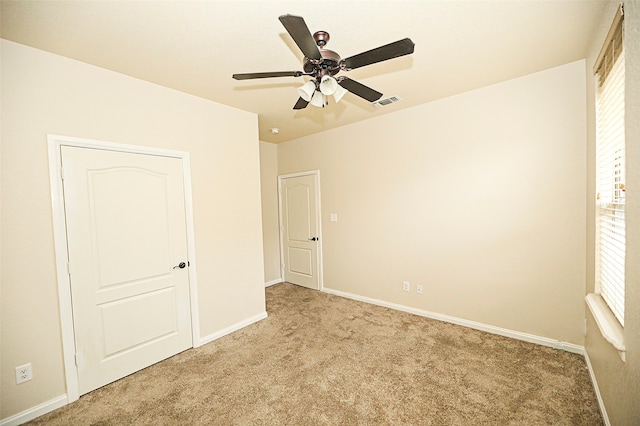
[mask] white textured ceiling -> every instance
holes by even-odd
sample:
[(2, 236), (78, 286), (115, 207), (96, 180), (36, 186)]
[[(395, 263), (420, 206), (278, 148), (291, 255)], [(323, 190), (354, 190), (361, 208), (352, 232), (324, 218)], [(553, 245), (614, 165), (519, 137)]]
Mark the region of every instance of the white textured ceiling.
[[(446, 0), (328, 1), (241, 1), (1, 1), (1, 37), (258, 114), (261, 140), (276, 143), (315, 133), (571, 62), (583, 58), (594, 27), (606, 1), (576, 0), (531, 0), (454, 1)], [(238, 81), (231, 79), (233, 73), (301, 70), (302, 55), (277, 18), (285, 13), (303, 16), (311, 32), (324, 29), (332, 36), (327, 48), (338, 52), (344, 58), (407, 37), (411, 38), (416, 45), (414, 54), (342, 73), (388, 96), (398, 95), (402, 101), (379, 109), (353, 94), (347, 94), (339, 104), (332, 103), (324, 109), (310, 106), (300, 111), (291, 110), (298, 98), (296, 89), (304, 83), (304, 76)], [(278, 135), (270, 134), (273, 127), (281, 129)]]

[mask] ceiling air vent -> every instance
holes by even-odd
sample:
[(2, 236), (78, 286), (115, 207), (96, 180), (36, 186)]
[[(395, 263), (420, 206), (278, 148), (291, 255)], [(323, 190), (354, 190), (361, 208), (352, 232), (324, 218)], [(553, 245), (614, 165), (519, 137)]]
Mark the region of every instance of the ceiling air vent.
[(386, 106), (393, 103), (398, 102), (402, 100), (399, 96), (393, 96), (386, 98), (377, 101), (371, 103), (376, 107)]

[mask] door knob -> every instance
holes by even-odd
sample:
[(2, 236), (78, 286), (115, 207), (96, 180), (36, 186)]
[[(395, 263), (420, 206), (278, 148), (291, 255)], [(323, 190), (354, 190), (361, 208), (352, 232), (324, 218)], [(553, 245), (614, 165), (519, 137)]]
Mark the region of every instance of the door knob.
[(186, 267), (188, 265), (184, 262), (180, 262), (179, 264), (173, 267), (173, 269), (179, 268), (182, 269)]
[(311, 237), (313, 238), (308, 238), (309, 241), (316, 241), (320, 239), (317, 237)]

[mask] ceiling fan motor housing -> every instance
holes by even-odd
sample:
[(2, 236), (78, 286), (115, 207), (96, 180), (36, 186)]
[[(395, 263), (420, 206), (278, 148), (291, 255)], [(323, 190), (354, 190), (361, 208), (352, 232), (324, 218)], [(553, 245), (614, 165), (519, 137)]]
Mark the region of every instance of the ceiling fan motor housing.
[(305, 73), (312, 75), (315, 77), (321, 77), (325, 75), (330, 75), (332, 76), (336, 74), (340, 71), (339, 63), (341, 59), (338, 53), (331, 50), (319, 48), (322, 59), (319, 61), (315, 61), (306, 57), (304, 58), (303, 67)]

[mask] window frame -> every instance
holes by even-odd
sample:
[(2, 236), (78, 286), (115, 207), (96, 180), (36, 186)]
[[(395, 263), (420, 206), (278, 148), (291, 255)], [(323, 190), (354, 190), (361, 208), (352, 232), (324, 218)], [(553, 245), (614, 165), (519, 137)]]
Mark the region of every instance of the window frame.
[[(609, 214), (614, 219), (612, 227), (614, 232), (622, 231), (623, 239), (627, 239), (624, 224), (624, 177), (620, 179), (624, 172), (624, 163), (616, 163), (616, 154), (620, 153), (624, 156), (625, 141), (624, 136), (624, 28), (624, 4), (621, 3), (616, 12), (611, 27), (596, 61), (593, 70), (596, 82), (595, 86), (596, 96), (596, 191), (595, 210), (596, 232), (595, 269), (596, 292), (586, 296), (585, 300), (604, 338), (618, 350), (621, 360), (625, 362), (624, 321), (624, 313), (620, 319), (606, 301), (608, 296), (603, 297), (602, 293), (601, 270), (601, 259), (603, 252), (611, 247), (602, 250), (601, 218)], [(600, 116), (601, 108), (601, 87), (612, 79), (617, 79), (622, 86), (621, 102), (616, 105), (622, 109), (622, 113), (618, 115), (622, 122), (612, 120), (622, 131), (622, 142), (615, 138), (617, 144), (613, 148), (609, 147), (610, 159), (614, 161), (608, 165), (608, 180), (605, 185), (611, 188), (604, 190), (598, 181), (604, 168), (600, 162), (602, 139)], [(622, 308), (624, 312), (624, 294), (625, 287), (624, 268), (626, 253), (625, 246), (622, 255), (622, 266), (618, 266), (618, 272), (621, 272)], [(611, 76), (611, 72), (622, 72), (622, 77), (615, 75)], [(622, 69), (616, 70), (616, 65), (621, 65)], [(622, 206), (622, 216), (620, 216), (619, 206)], [(613, 207), (613, 210), (607, 211), (607, 207)], [(622, 61), (618, 60), (622, 55)], [(606, 106), (611, 110), (610, 105)], [(622, 244), (626, 246), (626, 241)]]

